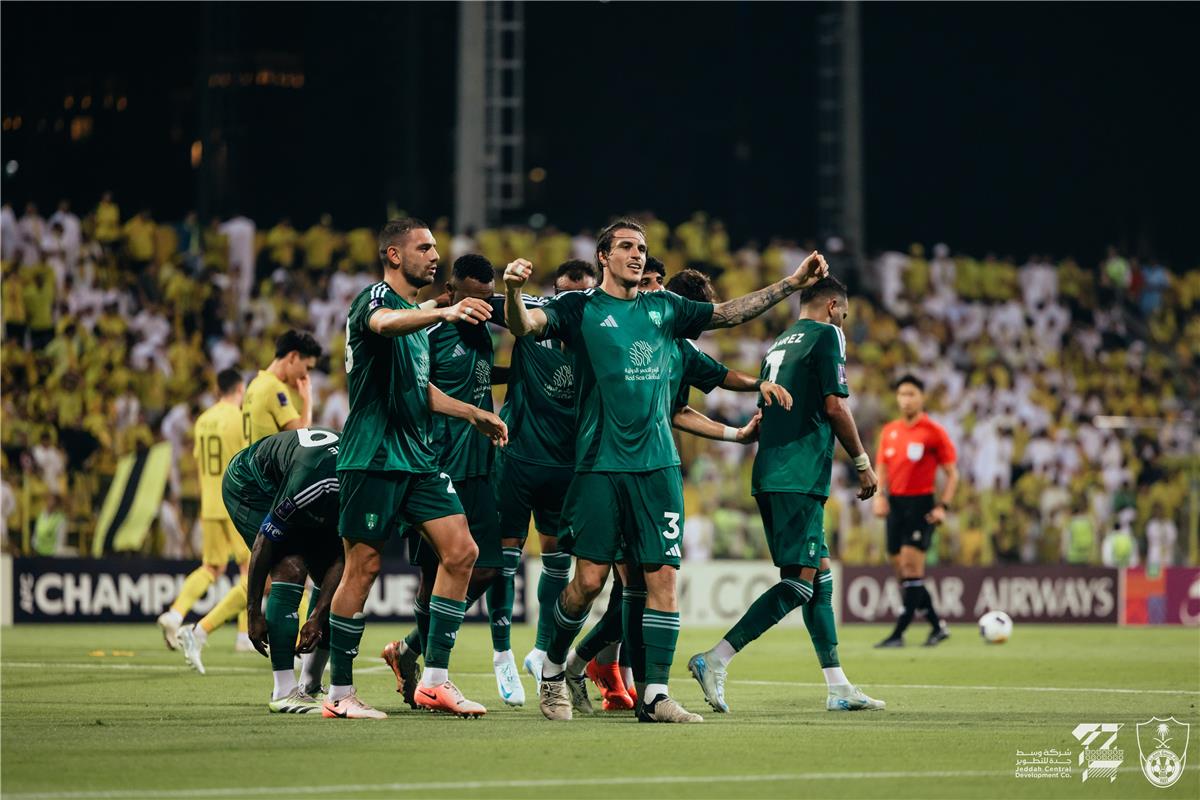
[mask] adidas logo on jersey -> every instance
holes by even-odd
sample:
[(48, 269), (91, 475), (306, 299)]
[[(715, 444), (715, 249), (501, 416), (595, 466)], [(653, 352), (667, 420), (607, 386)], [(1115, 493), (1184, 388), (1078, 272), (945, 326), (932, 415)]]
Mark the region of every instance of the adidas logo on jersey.
[(601, 323), (601, 327), (613, 328), (617, 328), (619, 327), (612, 315), (608, 315)]
[(678, 542), (667, 549), (665, 555), (675, 557), (681, 557), (681, 552)]
[(466, 351), (461, 344), (457, 344), (452, 354), (452, 358), (457, 358), (466, 354)]

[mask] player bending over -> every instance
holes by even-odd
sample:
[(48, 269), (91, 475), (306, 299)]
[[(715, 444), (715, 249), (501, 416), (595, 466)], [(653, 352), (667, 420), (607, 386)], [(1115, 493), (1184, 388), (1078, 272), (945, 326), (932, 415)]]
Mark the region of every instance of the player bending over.
[[(270, 658), (274, 681), (269, 711), (284, 713), (321, 713), (323, 691), (320, 682), (328, 652), (330, 601), (343, 571), (343, 550), (336, 528), (338, 512), (338, 483), (336, 468), (339, 434), (325, 428), (302, 428), (270, 435), (234, 456), (222, 482), (223, 501), (239, 532), (251, 550), (247, 592), (249, 640), (260, 653)], [(316, 588), (316, 599), (310, 605), (306, 623), (300, 628), (299, 610), (306, 580), (311, 574)], [(299, 684), (292, 665), (296, 652), (309, 653), (321, 647), (327, 655), (318, 662), (305, 660)], [(268, 576), (272, 579), (264, 616), (261, 601)]]

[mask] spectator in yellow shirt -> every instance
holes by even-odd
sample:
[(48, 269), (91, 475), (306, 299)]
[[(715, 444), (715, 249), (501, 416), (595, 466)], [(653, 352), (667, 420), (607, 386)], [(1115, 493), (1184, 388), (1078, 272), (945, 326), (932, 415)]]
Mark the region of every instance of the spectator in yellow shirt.
[(331, 267), (336, 236), (331, 227), (333, 218), (327, 213), (321, 215), (319, 223), (309, 228), (305, 233), (301, 243), (305, 253), (305, 266), (311, 272), (325, 272)]
[(121, 227), (119, 206), (114, 202), (111, 191), (105, 191), (95, 211), (95, 238), (106, 250), (111, 251), (121, 235)]
[(55, 330), (54, 321), (55, 287), (52, 271), (46, 267), (32, 267), (29, 273), (30, 280), (23, 287), (23, 297), (29, 327), (32, 346), (34, 350), (41, 350), (47, 346), (54, 337)]
[(295, 251), (299, 236), (288, 218), (284, 218), (267, 233), (266, 242), (269, 253), (270, 262), (274, 268), (292, 269), (295, 262)]
[(125, 224), (122, 229), (125, 240), (126, 251), (136, 274), (140, 274), (149, 267), (153, 259), (155, 251), (155, 226), (148, 210), (143, 209)]

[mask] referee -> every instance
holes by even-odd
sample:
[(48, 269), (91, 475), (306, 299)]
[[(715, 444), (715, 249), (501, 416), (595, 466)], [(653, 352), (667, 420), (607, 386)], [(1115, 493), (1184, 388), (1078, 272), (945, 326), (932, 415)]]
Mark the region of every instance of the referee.
[[(932, 599), (924, 584), (925, 556), (934, 526), (943, 522), (959, 481), (955, 448), (945, 430), (924, 413), (924, 384), (919, 378), (907, 373), (895, 383), (901, 418), (884, 425), (876, 458), (882, 491), (874, 499), (874, 513), (887, 519), (887, 551), (903, 591), (904, 608), (892, 633), (875, 647), (891, 648), (904, 646), (903, 634), (915, 615), (923, 611), (933, 628), (924, 646), (934, 646), (949, 637), (948, 629), (933, 607)], [(945, 469), (946, 479), (940, 502), (934, 502), (935, 478), (938, 465)]]

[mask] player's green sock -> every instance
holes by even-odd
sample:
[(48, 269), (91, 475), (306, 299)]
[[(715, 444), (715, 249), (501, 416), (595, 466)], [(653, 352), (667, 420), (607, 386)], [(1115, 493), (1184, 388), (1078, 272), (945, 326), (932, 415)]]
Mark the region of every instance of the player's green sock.
[(450, 655), (468, 606), (465, 601), (459, 601), (434, 595), (429, 602), (430, 620), (424, 656), (425, 667), (441, 669), (448, 668)]
[(815, 593), (811, 602), (804, 605), (802, 611), (803, 617), (821, 667), (826, 669), (840, 666), (837, 649), (838, 641), (832, 605), (833, 583), (832, 570), (825, 570), (817, 574)]
[(623, 650), (628, 652), (629, 665), (636, 684), (644, 684), (646, 680), (646, 655), (643, 636), (643, 620), (647, 596), (646, 590), (624, 587), (622, 594)]
[(303, 593), (303, 585), (279, 581), (274, 581), (271, 585), (266, 605), (266, 618), (272, 670), (292, 669), (299, 626), (298, 610)]
[(418, 598), (414, 598), (413, 607), (416, 625), (405, 637), (404, 642), (408, 650), (423, 654), (425, 649), (430, 623), (430, 611), (428, 603)]
[(615, 586), (613, 591), (610, 595), (608, 605), (600, 620), (589, 630), (575, 650), (577, 656), (583, 664), (588, 663), (599, 654), (601, 650), (610, 645), (621, 641), (623, 624), (623, 604), (621, 596)]
[(554, 622), (554, 628), (549, 647), (547, 649), (547, 663), (561, 665), (565, 663), (567, 654), (572, 643), (586, 622), (589, 609), (584, 609), (577, 617), (573, 617), (563, 606), (561, 596), (554, 604), (551, 612)]
[(668, 684), (670, 670), (679, 634), (680, 614), (676, 612), (669, 612), (646, 608), (643, 613), (643, 621), (642, 625), (645, 656), (645, 684)]
[(353, 661), (357, 654), (365, 626), (365, 620), (362, 616), (351, 618), (341, 617), (331, 612), (330, 619), (331, 685), (342, 687), (353, 686)]
[(542, 572), (538, 582), (537, 595), (540, 609), (534, 648), (544, 651), (549, 649), (551, 637), (554, 629), (553, 606), (569, 582), (570, 554), (563, 552), (541, 554)]
[(813, 586), (811, 582), (798, 579), (785, 578), (771, 587), (758, 597), (744, 615), (723, 638), (738, 652), (771, 628), (797, 607), (809, 602), (813, 595)]
[(500, 653), (511, 650), (511, 621), (515, 597), (515, 576), (519, 566), (522, 550), (517, 547), (505, 547), (502, 552), (503, 564), (501, 573), (488, 589), (487, 595), (493, 650)]

